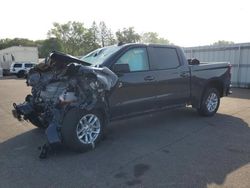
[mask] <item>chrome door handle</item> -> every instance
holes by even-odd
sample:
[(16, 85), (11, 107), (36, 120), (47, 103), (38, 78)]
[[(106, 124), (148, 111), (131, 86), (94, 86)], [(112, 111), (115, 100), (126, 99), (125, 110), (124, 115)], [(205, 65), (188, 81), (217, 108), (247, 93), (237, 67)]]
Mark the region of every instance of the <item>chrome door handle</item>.
[(150, 81), (155, 80), (155, 77), (153, 76), (148, 76), (144, 77), (144, 80), (146, 81)]

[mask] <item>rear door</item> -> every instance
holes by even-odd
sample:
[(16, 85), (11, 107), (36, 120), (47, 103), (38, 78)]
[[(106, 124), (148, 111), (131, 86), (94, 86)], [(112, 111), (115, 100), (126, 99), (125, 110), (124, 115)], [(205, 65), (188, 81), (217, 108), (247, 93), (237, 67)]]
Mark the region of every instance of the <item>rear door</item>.
[(25, 70), (29, 71), (33, 66), (33, 64), (31, 63), (25, 63)]
[(150, 69), (147, 50), (145, 47), (135, 47), (131, 48), (122, 54), (114, 64), (128, 64), (130, 71), (126, 73), (117, 73), (119, 79), (118, 83), (118, 87), (114, 90), (109, 98), (109, 101), (112, 117), (122, 116), (136, 113), (149, 110), (153, 108), (155, 104), (156, 86), (156, 75)]
[(181, 64), (180, 56), (175, 48), (171, 47), (167, 47), (149, 46), (148, 48), (150, 61), (153, 70), (157, 70), (157, 107), (163, 107), (175, 105), (185, 104), (188, 100), (190, 96), (190, 87), (189, 85), (190, 81), (189, 70), (188, 66)]

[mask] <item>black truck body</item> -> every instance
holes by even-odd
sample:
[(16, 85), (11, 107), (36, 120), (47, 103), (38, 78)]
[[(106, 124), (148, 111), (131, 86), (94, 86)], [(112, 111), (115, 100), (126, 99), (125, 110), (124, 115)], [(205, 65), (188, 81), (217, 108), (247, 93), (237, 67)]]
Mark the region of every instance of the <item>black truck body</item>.
[(173, 45), (137, 44), (125, 44), (115, 46), (105, 47), (92, 52), (80, 59), (58, 52), (52, 52), (46, 63), (37, 66), (31, 70), (27, 78), (27, 84), (32, 86), (32, 95), (27, 96), (24, 103), (18, 105), (14, 104), (13, 114), (20, 119), (26, 119), (38, 127), (46, 128), (46, 132), (49, 144), (61, 142), (73, 149), (77, 151), (84, 151), (95, 146), (100, 140), (109, 121), (171, 108), (183, 107), (189, 105), (197, 109), (201, 115), (212, 116), (218, 109), (221, 97), (230, 94), (231, 65), (227, 62), (201, 63), (197, 60), (187, 60), (181, 48)]
[[(201, 63), (197, 65), (189, 65), (188, 61), (185, 56), (181, 48), (176, 46), (158, 45), (132, 44), (127, 44), (115, 54), (105, 60), (100, 66), (105, 66), (115, 71), (114, 66), (120, 57), (130, 50), (135, 49), (146, 49), (147, 55), (148, 56), (149, 70), (141, 71), (135, 71), (131, 72), (127, 71), (116, 72), (119, 78), (118, 84), (123, 86), (117, 89), (109, 98), (109, 102), (111, 110), (111, 118), (117, 118), (120, 116), (124, 116), (135, 113), (143, 113), (144, 111), (155, 110), (174, 107), (183, 106), (189, 104), (196, 108), (199, 108), (202, 96), (204, 92), (209, 85), (213, 85), (218, 88), (221, 97), (229, 94), (230, 88), (230, 80), (231, 76), (230, 71), (231, 68), (228, 62)], [(155, 61), (163, 64), (165, 60), (160, 57), (153, 57), (155, 53), (158, 49), (170, 49), (170, 52), (175, 52), (178, 59), (178, 64), (174, 67), (163, 69), (158, 68), (154, 65)], [(165, 58), (169, 58), (166, 55)]]

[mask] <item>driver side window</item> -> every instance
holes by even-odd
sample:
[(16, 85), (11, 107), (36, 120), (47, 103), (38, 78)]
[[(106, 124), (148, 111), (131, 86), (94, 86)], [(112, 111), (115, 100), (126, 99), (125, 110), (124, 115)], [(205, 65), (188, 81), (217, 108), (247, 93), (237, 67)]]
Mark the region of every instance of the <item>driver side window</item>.
[(146, 48), (133, 48), (135, 49), (131, 49), (121, 56), (116, 63), (117, 64), (128, 64), (129, 66), (130, 72), (139, 71), (144, 71), (149, 70), (149, 64), (148, 59), (147, 52)]

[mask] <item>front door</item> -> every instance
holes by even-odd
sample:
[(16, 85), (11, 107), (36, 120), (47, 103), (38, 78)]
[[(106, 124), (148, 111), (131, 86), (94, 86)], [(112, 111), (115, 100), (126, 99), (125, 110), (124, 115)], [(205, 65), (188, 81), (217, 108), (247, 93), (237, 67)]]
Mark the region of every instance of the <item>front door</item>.
[(154, 108), (154, 104), (156, 97), (156, 76), (153, 71), (150, 71), (148, 58), (147, 49), (143, 47), (136, 47), (138, 48), (133, 48), (126, 51), (115, 63), (118, 64), (129, 64), (129, 72), (125, 73), (117, 73), (119, 79), (117, 88), (114, 90), (109, 98), (109, 102), (111, 111), (112, 118), (127, 115), (149, 110)]

